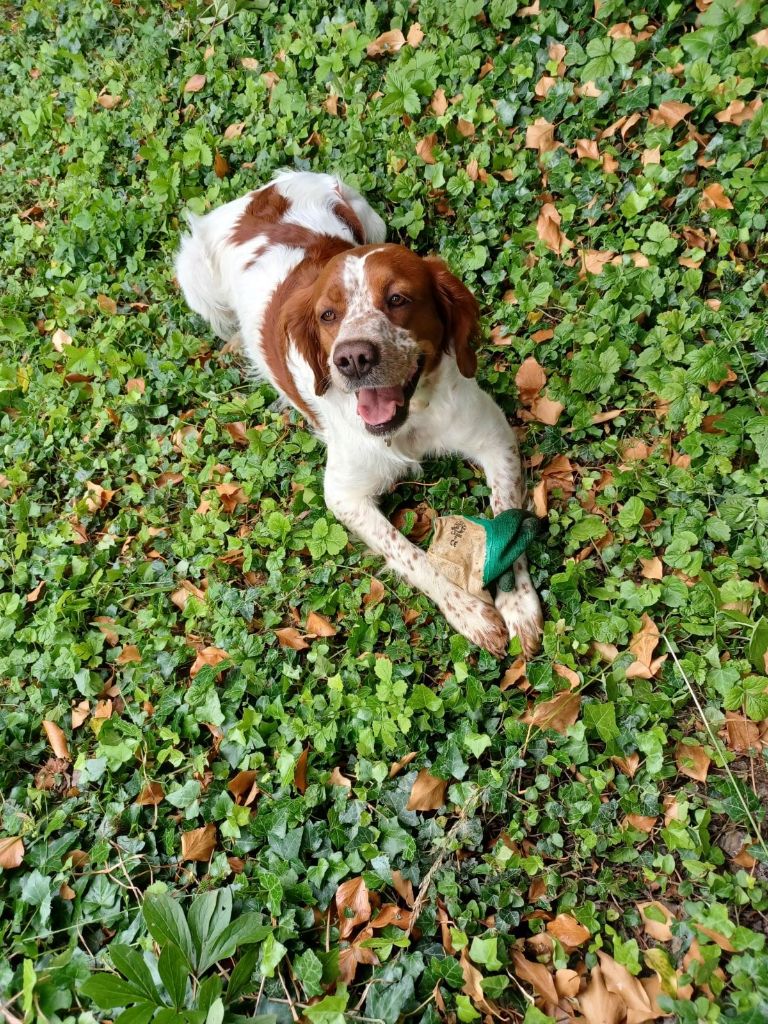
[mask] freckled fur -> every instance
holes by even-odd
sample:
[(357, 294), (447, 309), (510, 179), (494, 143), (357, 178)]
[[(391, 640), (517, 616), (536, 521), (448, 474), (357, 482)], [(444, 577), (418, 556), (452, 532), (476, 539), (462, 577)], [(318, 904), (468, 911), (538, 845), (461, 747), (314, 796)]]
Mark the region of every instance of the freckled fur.
[[(417, 474), (425, 456), (457, 451), (483, 468), (491, 488), (494, 514), (525, 501), (516, 437), (500, 410), (475, 382), (478, 307), (475, 298), (438, 258), (422, 259), (401, 246), (385, 245), (385, 225), (363, 198), (334, 176), (285, 171), (269, 184), (200, 218), (190, 217), (191, 233), (183, 238), (176, 263), (177, 277), (188, 302), (226, 341), (238, 334), (250, 365), (310, 420), (328, 446), (325, 499), (332, 512), (408, 581), (433, 599), (455, 629), (499, 656), (505, 651), (509, 633), (518, 633), (526, 655), (535, 651), (541, 627), (541, 610), (523, 557), (515, 563), (516, 590), (498, 595), (495, 608), (460, 590), (434, 569), (423, 550), (411, 544), (379, 512), (374, 499), (404, 476)], [(382, 357), (368, 386), (403, 385), (420, 363), (423, 368), (404, 423), (385, 439), (366, 431), (348, 381), (333, 368), (333, 346), (344, 340), (375, 340)], [(404, 307), (392, 308), (387, 300), (393, 289), (413, 299)], [(319, 319), (325, 303), (339, 312), (332, 324)]]

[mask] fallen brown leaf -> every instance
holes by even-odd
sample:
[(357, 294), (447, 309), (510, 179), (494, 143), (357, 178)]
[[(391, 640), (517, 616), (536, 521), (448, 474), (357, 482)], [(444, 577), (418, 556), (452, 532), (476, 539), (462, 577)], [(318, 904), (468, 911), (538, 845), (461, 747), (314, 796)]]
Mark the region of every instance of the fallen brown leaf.
[(437, 143), (437, 135), (433, 132), (419, 140), (415, 150), (417, 155), (427, 164), (434, 165), (436, 162), (433, 151)]
[(443, 89), (439, 88), (435, 92), (432, 97), (430, 102), (430, 106), (433, 112), (437, 116), (442, 116), (447, 111), (449, 104)]
[(320, 637), (331, 637), (337, 634), (337, 629), (328, 618), (316, 612), (312, 611), (308, 614), (306, 626), (307, 633)]
[(370, 925), (372, 929), (380, 929), (390, 925), (394, 926), (403, 930), (409, 930), (411, 926), (412, 916), (410, 911), (392, 904), (385, 904), (381, 909)]
[(561, 691), (551, 699), (535, 705), (532, 710), (528, 710), (522, 719), (523, 723), (534, 725), (542, 729), (551, 729), (564, 735), (568, 727), (577, 721), (580, 710), (581, 698), (579, 694), (572, 691)]
[(182, 833), (181, 841), (182, 849), (181, 859), (203, 862), (210, 861), (216, 846), (217, 839), (216, 828), (213, 823), (208, 823), (203, 827)]
[(143, 788), (134, 802), (137, 806), (157, 806), (164, 798), (164, 788), (159, 782), (149, 782)]
[(659, 557), (655, 556), (649, 559), (640, 559), (642, 569), (641, 574), (643, 578), (653, 580), (661, 580), (663, 577), (663, 563)]
[(521, 981), (526, 982), (532, 986), (537, 995), (543, 999), (545, 1003), (556, 1006), (560, 1000), (552, 973), (542, 964), (528, 960), (519, 950), (513, 950), (512, 955), (515, 976)]
[(124, 646), (115, 661), (117, 665), (122, 666), (133, 663), (140, 663), (142, 660), (141, 653), (136, 645), (129, 644)]
[(71, 715), (71, 726), (73, 730), (80, 727), (87, 718), (90, 712), (90, 706), (88, 700), (83, 700), (76, 705), (72, 710)]
[(121, 95), (114, 95), (104, 92), (97, 97), (97, 102), (103, 109), (110, 110), (114, 109), (120, 103)]
[(690, 113), (693, 109), (692, 105), (676, 101), (665, 101), (659, 105), (657, 109), (651, 111), (649, 118), (651, 124), (656, 125), (664, 124), (668, 127), (673, 128)]
[(230, 781), (227, 785), (227, 789), (235, 798), (236, 803), (242, 806), (250, 806), (256, 799), (260, 792), (259, 788), (256, 783), (257, 773), (255, 770), (244, 770), (237, 773)]
[(534, 357), (529, 357), (524, 360), (516, 374), (515, 380), (519, 393), (521, 402), (526, 405), (530, 405), (539, 394), (542, 389), (546, 384), (546, 373)]
[(705, 782), (711, 761), (704, 748), (698, 745), (692, 745), (681, 742), (676, 747), (675, 757), (678, 770), (683, 774), (696, 781)]
[(39, 599), (46, 584), (46, 580), (40, 580), (38, 584), (26, 595), (26, 602), (31, 604), (36, 602)]
[(556, 149), (560, 144), (554, 140), (554, 134), (555, 126), (542, 117), (536, 119), (533, 124), (529, 125), (526, 130), (526, 136), (525, 147), (538, 150), (540, 154)]
[(642, 617), (642, 625), (640, 630), (633, 636), (629, 646), (631, 651), (635, 656), (635, 662), (627, 668), (626, 673), (628, 679), (635, 678), (651, 679), (656, 675), (667, 659), (667, 653), (653, 659), (653, 653), (660, 640), (660, 632), (648, 615), (644, 613)]
[(42, 724), (48, 740), (55, 756), (63, 760), (67, 761), (71, 760), (66, 738), (60, 726), (54, 722), (49, 720), (44, 720)]
[(762, 106), (762, 99), (759, 97), (748, 103), (742, 100), (734, 100), (723, 110), (715, 114), (715, 118), (718, 122), (740, 125), (752, 119), (758, 112)]
[(339, 932), (342, 939), (346, 938), (353, 932), (356, 927), (369, 921), (371, 916), (371, 906), (367, 887), (363, 877), (359, 876), (348, 880), (339, 885), (335, 895), (335, 901), (339, 922)]
[(339, 786), (347, 788), (351, 788), (352, 784), (351, 780), (343, 774), (338, 767), (334, 767), (329, 778), (330, 785)]
[(639, 978), (633, 977), (625, 967), (617, 962), (601, 949), (598, 953), (600, 961), (603, 982), (607, 991), (619, 997), (626, 1008), (627, 1024), (642, 1024), (655, 1019), (663, 1014), (654, 1011), (649, 997)]
[(402, 873), (398, 870), (392, 870), (392, 885), (395, 890), (408, 907), (412, 907), (415, 899), (414, 894), (413, 885), (411, 881), (403, 877)]
[(247, 123), (243, 122), (238, 122), (228, 125), (223, 134), (223, 137), (228, 140), (240, 137), (245, 129)]
[(460, 965), (462, 970), (464, 981), (462, 992), (469, 996), (481, 1012), (492, 1013), (492, 1008), (487, 1001), (482, 988), (482, 973), (471, 964), (466, 946), (460, 952)]
[(552, 251), (560, 255), (572, 245), (570, 241), (560, 229), (561, 217), (553, 203), (543, 203), (537, 219), (537, 234), (541, 241)]
[(183, 90), (186, 93), (196, 93), (203, 89), (207, 80), (206, 76), (201, 74), (195, 74), (185, 84)]
[(198, 651), (196, 658), (190, 670), (190, 678), (194, 679), (199, 672), (206, 666), (215, 667), (229, 659), (228, 652), (220, 648), (213, 646), (206, 646)]
[(590, 931), (569, 914), (561, 913), (546, 924), (546, 931), (566, 947), (575, 948), (587, 942), (591, 936)]
[(625, 1020), (626, 1008), (624, 1001), (620, 996), (608, 990), (603, 979), (601, 968), (596, 967), (591, 970), (589, 985), (578, 998), (579, 1007), (584, 1015), (585, 1020), (592, 1024), (620, 1024)]
[(733, 205), (731, 201), (725, 193), (721, 184), (714, 183), (703, 189), (700, 204), (702, 210), (721, 209), (733, 209)]
[(308, 649), (309, 645), (305, 639), (295, 627), (283, 627), (274, 631), (281, 647), (292, 649), (298, 651)]
[(600, 160), (600, 154), (597, 140), (583, 139), (576, 139), (575, 145), (577, 157), (581, 159), (585, 159)]
[[(663, 904), (657, 901), (638, 903), (637, 907), (641, 914), (644, 932), (656, 941), (667, 942), (672, 940), (671, 924), (675, 922), (675, 915)], [(647, 916), (648, 907), (664, 916), (664, 921), (658, 921)]]
[(426, 769), (422, 769), (418, 774), (411, 791), (407, 805), (407, 810), (414, 811), (422, 811), (437, 810), (444, 806), (447, 781), (443, 780), (431, 775)]
[(418, 47), (425, 37), (420, 25), (418, 22), (414, 22), (410, 27), (406, 37), (406, 44), (414, 48)]
[(389, 773), (389, 777), (392, 778), (396, 777), (400, 772), (418, 756), (418, 751), (413, 751), (408, 753), (401, 759), (391, 764)]
[(363, 604), (367, 607), (372, 607), (380, 602), (385, 597), (385, 586), (376, 578), (371, 576), (369, 589), (368, 593), (363, 596)]
[(308, 763), (309, 747), (305, 747), (302, 751), (297, 759), (294, 771), (294, 785), (301, 794), (305, 793), (308, 785), (307, 778)]
[(728, 711), (726, 715), (726, 739), (728, 748), (739, 753), (747, 753), (759, 751), (763, 745), (760, 739), (760, 731), (757, 723), (736, 712)]
[(0, 838), (0, 868), (7, 870), (13, 869), (20, 866), (24, 858), (25, 850), (23, 840), (18, 836)]
[(385, 32), (368, 44), (366, 50), (368, 57), (372, 58), (397, 53), (406, 43), (406, 39), (401, 30), (397, 29)]

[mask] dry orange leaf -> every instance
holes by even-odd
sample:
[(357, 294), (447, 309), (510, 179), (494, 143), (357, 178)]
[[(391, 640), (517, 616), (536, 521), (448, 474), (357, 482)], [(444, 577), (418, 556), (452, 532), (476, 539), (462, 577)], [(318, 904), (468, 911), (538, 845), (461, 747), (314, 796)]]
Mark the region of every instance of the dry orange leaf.
[(647, 816), (632, 814), (628, 814), (625, 820), (634, 828), (647, 834), (651, 832), (655, 826), (656, 820), (656, 816)]
[(560, 144), (554, 140), (554, 134), (555, 126), (542, 117), (535, 120), (533, 124), (529, 125), (526, 130), (526, 138), (525, 147), (538, 150), (540, 154), (556, 149)]
[(247, 56), (240, 59), (240, 64), (244, 69), (252, 71), (257, 71), (260, 66), (258, 59)]
[(741, 753), (758, 752), (762, 746), (758, 724), (735, 712), (729, 711), (726, 715), (726, 731), (727, 745), (730, 750)]
[(571, 689), (575, 689), (581, 685), (581, 681), (576, 671), (564, 665), (557, 663), (553, 663), (553, 670), (559, 677), (565, 679), (570, 685)]
[(491, 1013), (492, 1009), (485, 997), (482, 987), (482, 973), (471, 964), (466, 946), (460, 952), (460, 965), (462, 970), (464, 981), (462, 992), (469, 996), (478, 1008), (485, 1013)]
[(122, 98), (120, 94), (114, 95), (107, 93), (101, 93), (97, 98), (97, 102), (103, 109), (112, 110), (117, 106)]
[(414, 48), (418, 47), (425, 37), (425, 35), (419, 23), (415, 22), (410, 27), (406, 37), (406, 44)]
[(412, 907), (415, 899), (414, 894), (413, 885), (411, 881), (403, 877), (402, 873), (398, 870), (392, 870), (392, 885), (395, 890), (408, 907)]
[(541, 241), (552, 251), (559, 255), (573, 245), (560, 229), (561, 217), (553, 203), (543, 203), (537, 219), (537, 234)]
[(603, 251), (588, 249), (579, 251), (581, 262), (581, 277), (588, 273), (596, 275), (601, 274), (606, 264), (614, 258), (614, 252), (609, 250)]
[(547, 932), (567, 947), (575, 948), (587, 942), (591, 938), (591, 933), (573, 917), (565, 913), (560, 913), (551, 921), (547, 922), (546, 927)]
[(337, 634), (337, 629), (328, 618), (316, 612), (311, 611), (308, 616), (306, 625), (307, 633), (320, 637), (331, 637)]
[(427, 164), (434, 165), (436, 162), (433, 151), (437, 143), (437, 137), (436, 133), (431, 133), (419, 140), (416, 146), (416, 154)]
[(723, 110), (715, 114), (715, 119), (720, 122), (734, 124), (739, 126), (753, 118), (758, 112), (762, 106), (762, 99), (758, 97), (748, 103), (742, 100), (734, 100)]
[(600, 949), (598, 953), (601, 966), (602, 980), (608, 993), (618, 996), (624, 1005), (628, 1024), (642, 1024), (662, 1016), (662, 1012), (654, 1010), (652, 1003), (640, 979), (632, 976), (626, 968)]
[(52, 346), (57, 353), (62, 353), (64, 348), (72, 344), (73, 340), (71, 336), (67, 332), (60, 328), (55, 331), (51, 337), (51, 342)]
[(202, 602), (205, 601), (205, 592), (190, 581), (186, 580), (181, 582), (181, 586), (179, 589), (172, 593), (171, 598), (172, 603), (182, 610), (185, 608), (190, 597), (193, 596)]
[(393, 778), (399, 774), (403, 769), (405, 767), (413, 761), (418, 755), (418, 751), (413, 751), (408, 753), (402, 758), (396, 762), (393, 762), (390, 767), (389, 777)]
[(457, 120), (457, 129), (460, 135), (465, 138), (471, 138), (475, 132), (475, 127), (474, 123), (464, 118), (459, 117)]
[(640, 758), (636, 752), (625, 757), (611, 756), (611, 761), (618, 767), (621, 772), (631, 778), (635, 775), (640, 764)]
[(230, 781), (227, 786), (227, 790), (235, 797), (235, 802), (242, 806), (250, 806), (256, 799), (260, 792), (259, 788), (256, 783), (257, 772), (253, 770), (244, 770), (237, 773)]
[(340, 938), (347, 938), (358, 925), (369, 922), (371, 915), (371, 907), (368, 890), (364, 878), (360, 876), (348, 880), (339, 885), (335, 895), (335, 900), (339, 922)]
[(227, 512), (233, 512), (239, 504), (246, 504), (249, 499), (243, 490), (238, 484), (232, 483), (218, 484), (215, 489), (220, 498), (223, 509)]
[(622, 997), (608, 990), (603, 979), (601, 968), (595, 967), (591, 972), (588, 986), (578, 999), (579, 1005), (585, 1019), (590, 1024), (622, 1024), (626, 1016), (626, 1007)]
[(564, 968), (556, 970), (555, 977), (555, 988), (560, 999), (571, 999), (577, 997), (581, 983), (581, 978), (577, 971)]
[(45, 586), (45, 580), (41, 580), (26, 596), (27, 603), (35, 603), (40, 597)]
[(114, 299), (104, 294), (97, 294), (96, 301), (101, 311), (108, 315), (115, 315), (117, 312), (117, 305)]
[(634, 663), (627, 668), (626, 673), (627, 678), (638, 678), (649, 679), (655, 677), (667, 658), (667, 653), (654, 659), (653, 654), (660, 639), (659, 629), (645, 612), (642, 617), (642, 625), (640, 630), (634, 634), (629, 646), (636, 659)]
[(580, 710), (581, 698), (579, 694), (572, 691), (561, 691), (551, 699), (535, 705), (532, 710), (528, 710), (521, 720), (525, 723), (537, 726), (542, 729), (551, 729), (564, 735), (568, 727), (577, 721)]
[(230, 436), (235, 444), (242, 447), (247, 447), (249, 443), (246, 433), (247, 427), (243, 421), (236, 421), (225, 424), (224, 428)]
[(188, 860), (204, 862), (210, 861), (216, 846), (217, 836), (214, 823), (209, 823), (201, 828), (182, 833), (182, 860)]
[(500, 691), (504, 691), (513, 686), (518, 685), (523, 689), (528, 688), (526, 676), (526, 660), (521, 656), (514, 661), (505, 672), (499, 684)]
[(215, 667), (230, 658), (228, 652), (220, 648), (213, 646), (208, 646), (199, 650), (195, 660), (190, 670), (190, 678), (194, 679), (199, 672), (206, 666)]
[(185, 83), (183, 91), (186, 93), (196, 93), (203, 89), (207, 80), (206, 76), (201, 74), (194, 75)]
[(597, 140), (583, 139), (576, 139), (575, 145), (577, 157), (581, 159), (583, 158), (595, 160), (599, 160), (600, 156)]
[[(532, 418), (537, 421), (552, 426), (556, 424), (565, 408), (563, 404), (557, 401), (544, 396), (540, 396), (533, 401), (530, 407), (530, 413)], [(528, 418), (526, 415), (521, 418)]]
[(700, 204), (702, 210), (721, 209), (733, 209), (733, 205), (731, 201), (725, 193), (721, 184), (714, 183), (703, 189)]
[(534, 88), (534, 94), (539, 98), (546, 98), (549, 92), (557, 83), (558, 79), (548, 75), (543, 75), (536, 84)]
[(447, 781), (438, 778), (430, 774), (426, 769), (422, 769), (418, 774), (411, 791), (407, 805), (407, 810), (416, 811), (423, 811), (436, 810), (444, 806)]
[(680, 742), (676, 748), (675, 757), (678, 770), (683, 774), (696, 781), (705, 782), (711, 761), (704, 748), (698, 745), (691, 745)]
[(59, 758), (67, 761), (71, 760), (66, 738), (60, 726), (54, 722), (49, 720), (44, 720), (42, 724), (48, 740), (55, 756)]
[(76, 705), (72, 710), (71, 715), (71, 726), (73, 730), (81, 726), (87, 718), (90, 711), (89, 701), (83, 700)]
[(385, 587), (377, 578), (373, 577), (370, 580), (369, 592), (363, 596), (363, 604), (367, 607), (372, 607), (380, 602), (385, 597)]
[(351, 788), (352, 784), (351, 780), (343, 774), (338, 767), (334, 767), (329, 778), (329, 781), (331, 785), (339, 786), (347, 788)]
[(391, 925), (407, 931), (411, 926), (412, 915), (410, 911), (399, 907), (394, 904), (385, 904), (381, 909), (377, 915), (371, 922), (371, 929), (379, 929)]
[(224, 138), (230, 140), (241, 136), (246, 126), (246, 122), (237, 122), (229, 125), (224, 132)]
[(131, 378), (126, 381), (125, 389), (127, 393), (134, 392), (141, 394), (145, 394), (146, 385), (143, 378)]
[(449, 104), (443, 88), (438, 88), (433, 95), (430, 102), (430, 106), (433, 112), (437, 116), (442, 116), (447, 111)]
[(758, 46), (768, 48), (768, 28), (765, 28), (750, 36), (750, 39)]
[[(676, 919), (674, 914), (663, 904), (658, 901), (640, 902), (637, 907), (641, 914), (645, 933), (655, 940), (663, 942), (671, 941), (672, 937), (670, 926)], [(656, 920), (647, 916), (647, 908), (652, 908), (664, 917), (663, 921)]]
[(351, 985), (355, 978), (358, 965), (375, 965), (379, 962), (374, 950), (363, 946), (362, 942), (373, 938), (373, 932), (371, 928), (365, 928), (358, 935), (354, 942), (342, 949), (339, 954), (339, 976), (343, 983)]
[(673, 128), (682, 120), (694, 109), (692, 105), (676, 101), (667, 101), (660, 104), (656, 110), (652, 110), (649, 117), (650, 123), (654, 125), (658, 125), (663, 124), (669, 127)]
[(661, 580), (663, 577), (663, 563), (659, 557), (655, 556), (649, 559), (639, 559), (642, 567), (641, 574), (643, 578), (653, 580)]
[(125, 645), (115, 661), (116, 664), (122, 666), (128, 664), (141, 662), (142, 658), (138, 648), (136, 645)]
[(519, 393), (521, 402), (526, 405), (530, 405), (538, 395), (546, 383), (546, 373), (534, 357), (528, 357), (522, 363), (516, 375), (515, 380)]
[(216, 151), (214, 157), (213, 169), (216, 176), (221, 179), (227, 177), (230, 173), (230, 165), (226, 158), (218, 151)]
[(149, 782), (143, 788), (134, 802), (139, 806), (157, 806), (164, 798), (164, 788), (160, 783), (154, 782)]
[(23, 840), (17, 836), (0, 838), (0, 868), (6, 870), (16, 868), (20, 866), (23, 860), (25, 851)]
[(366, 51), (369, 58), (374, 58), (385, 55), (396, 53), (406, 44), (406, 39), (401, 30), (395, 29), (384, 33), (367, 45)]
[(295, 627), (284, 627), (274, 631), (278, 639), (280, 646), (298, 651), (308, 649), (309, 645), (305, 639)]
[(303, 749), (301, 753), (297, 759), (294, 771), (294, 785), (301, 794), (305, 793), (308, 785), (307, 776), (309, 747)]
[(530, 961), (518, 950), (512, 950), (514, 973), (518, 979), (531, 985), (535, 992), (540, 997), (548, 1004), (557, 1005), (559, 1001), (559, 997), (553, 976), (547, 968), (542, 964)]

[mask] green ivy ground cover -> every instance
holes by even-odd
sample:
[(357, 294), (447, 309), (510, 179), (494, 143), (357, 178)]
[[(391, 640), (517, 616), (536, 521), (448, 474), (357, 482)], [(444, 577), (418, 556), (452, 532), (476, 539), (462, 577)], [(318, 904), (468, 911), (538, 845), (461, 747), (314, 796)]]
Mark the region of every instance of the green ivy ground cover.
[[(684, 3), (547, 0), (519, 10), (515, 0), (405, 3), (181, 3), (32, 0), (3, 8), (0, 95), (0, 336), (0, 570), (0, 1012), (6, 1021), (89, 1022), (108, 1019), (213, 1022), (256, 1014), (328, 1024), (349, 1020), (587, 1020), (765, 1021), (768, 1017), (768, 850), (764, 841), (768, 735), (768, 366), (766, 266), (768, 14), (757, 0)], [(524, 673), (514, 648), (502, 666), (452, 633), (428, 601), (386, 573), (333, 520), (322, 504), (323, 447), (185, 310), (171, 273), (184, 208), (201, 212), (262, 182), (283, 165), (341, 173), (388, 219), (392, 238), (443, 256), (481, 298), (488, 328), (480, 377), (513, 420), (521, 418), (518, 386), (545, 370), (545, 402), (529, 394), (523, 445), (540, 511), (548, 507), (550, 531), (531, 558), (547, 616), (542, 651)], [(427, 512), (481, 514), (489, 492), (473, 467), (447, 459), (384, 500), (401, 529), (422, 537)], [(639, 979), (655, 990), (650, 1017), (637, 1007)], [(97, 968), (117, 973), (85, 984)]]

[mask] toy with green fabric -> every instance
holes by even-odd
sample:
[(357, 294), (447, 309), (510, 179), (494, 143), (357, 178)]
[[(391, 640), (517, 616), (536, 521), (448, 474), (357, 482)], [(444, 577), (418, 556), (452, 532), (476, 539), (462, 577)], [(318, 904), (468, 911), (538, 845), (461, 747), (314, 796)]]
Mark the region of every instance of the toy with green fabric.
[(429, 560), (455, 584), (489, 603), (494, 602), (488, 588), (494, 584), (502, 591), (511, 591), (515, 585), (513, 566), (515, 560), (525, 553), (533, 540), (540, 536), (545, 522), (526, 510), (509, 508), (492, 519), (469, 516), (454, 516), (442, 517), (435, 521), (433, 538), (428, 551)]

